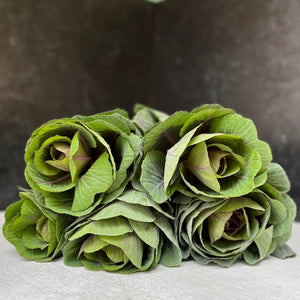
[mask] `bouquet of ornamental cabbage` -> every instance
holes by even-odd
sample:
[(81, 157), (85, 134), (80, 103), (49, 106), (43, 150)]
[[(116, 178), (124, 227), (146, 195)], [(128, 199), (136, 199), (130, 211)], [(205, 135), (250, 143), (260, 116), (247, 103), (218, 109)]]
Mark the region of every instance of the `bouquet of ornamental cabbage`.
[(124, 182), (129, 180), (133, 164), (139, 152), (141, 140), (133, 124), (129, 121), (127, 113), (121, 110), (117, 110), (86, 117), (78, 116), (50, 121), (34, 131), (26, 145), (25, 152), (25, 159), (26, 165), (25, 174), (27, 181), (32, 188), (40, 191), (44, 194), (46, 206), (55, 212), (69, 214), (75, 216), (81, 216), (89, 213), (99, 204), (104, 194), (113, 192), (119, 188)]
[(282, 258), (293, 256), (293, 251), (285, 244), (289, 238), (296, 213), (295, 203), (287, 194), (290, 188), (289, 180), (281, 166), (273, 162), (269, 145), (258, 138), (256, 128), (252, 121), (229, 109), (216, 104), (203, 105), (189, 112), (181, 111), (169, 115), (138, 103), (135, 107), (133, 119), (129, 119), (127, 112), (119, 109), (89, 116), (77, 116), (49, 121), (34, 131), (25, 148), (25, 177), (32, 190), (25, 190), (20, 193), (20, 200), (7, 208), (3, 230), (4, 235), (16, 248), (21, 256), (39, 261), (49, 261), (62, 254), (66, 266), (84, 266), (89, 269), (123, 273), (152, 270), (159, 264), (167, 266), (179, 266), (182, 259), (192, 258), (201, 264), (214, 263), (228, 267), (237, 260), (243, 259), (249, 264), (255, 264), (272, 254)]

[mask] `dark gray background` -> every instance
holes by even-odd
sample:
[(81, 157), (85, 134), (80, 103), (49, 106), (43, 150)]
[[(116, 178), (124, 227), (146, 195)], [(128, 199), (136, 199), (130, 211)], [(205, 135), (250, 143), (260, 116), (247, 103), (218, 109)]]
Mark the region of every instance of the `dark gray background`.
[(34, 129), (50, 119), (78, 114), (91, 114), (117, 107), (131, 110), (135, 102), (144, 103), (171, 113), (181, 109), (189, 110), (204, 103), (219, 103), (253, 119), (258, 129), (260, 138), (270, 143), (275, 160), (284, 166), (292, 183), (291, 195), (300, 204), (300, 165), (299, 161), (300, 145), (299, 121), (300, 109), (300, 2), (292, 0), (247, 1), (231, 0), (200, 1), (196, 0), (169, 0), (156, 6), (141, 0), (112, 0), (34, 1), (0, 0), (0, 158), (0, 209), (17, 200), (17, 185), (25, 186), (23, 156), (25, 143)]

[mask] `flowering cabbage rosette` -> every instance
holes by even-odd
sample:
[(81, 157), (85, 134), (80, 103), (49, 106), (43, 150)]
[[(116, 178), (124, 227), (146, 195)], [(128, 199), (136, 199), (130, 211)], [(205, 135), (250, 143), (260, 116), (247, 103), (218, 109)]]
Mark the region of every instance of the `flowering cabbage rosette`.
[(141, 167), (141, 183), (154, 200), (160, 203), (164, 202), (176, 191), (192, 197), (205, 196), (201, 198), (206, 201), (213, 201), (217, 198), (238, 197), (246, 194), (265, 183), (267, 178), (267, 167), (272, 158), (271, 151), (268, 144), (258, 139), (256, 128), (251, 120), (243, 117), (232, 110), (224, 108), (219, 105), (203, 105), (189, 113), (185, 111), (176, 112), (164, 121), (158, 124), (145, 134), (144, 149), (145, 157)]
[(116, 197), (110, 196), (104, 198), (100, 209), (96, 212), (85, 218), (81, 218), (67, 229), (65, 246), (63, 248), (64, 261), (66, 265), (73, 266), (84, 266), (89, 269), (94, 270), (101, 270), (120, 273), (133, 273), (133, 272), (150, 270), (156, 267), (158, 263), (168, 266), (178, 266), (181, 261), (181, 252), (174, 234), (174, 231), (169, 220), (170, 216), (163, 211), (158, 204), (148, 197), (146, 193), (139, 192), (131, 189)]
[(3, 226), (3, 234), (8, 241), (15, 246), (19, 254), (25, 258), (41, 262), (46, 262), (51, 260), (61, 254), (61, 246), (64, 240), (64, 230), (70, 224), (73, 219), (69, 216), (60, 215), (48, 210), (40, 204), (44, 201), (42, 193), (34, 190), (28, 190), (20, 193), (20, 200), (17, 202), (12, 204), (6, 209), (5, 216), (5, 222)]
[(42, 192), (45, 196), (46, 206), (55, 212), (79, 216), (87, 214), (93, 210), (100, 202), (104, 194), (113, 192), (119, 188), (130, 176), (132, 165), (138, 154), (141, 138), (135, 133), (136, 129), (129, 120), (127, 114), (120, 110), (108, 112), (87, 117), (78, 116), (50, 121), (34, 131), (26, 146), (25, 153), (25, 160), (26, 164), (25, 175), (28, 182), (31, 187)]
[[(235, 260), (243, 258), (249, 264), (255, 264), (271, 254), (284, 258), (295, 255), (291, 249), (285, 244), (291, 234), (292, 224), (295, 218), (296, 212), (295, 202), (286, 194), (279, 192), (276, 186), (266, 183), (258, 189), (255, 189), (247, 195), (225, 199), (218, 199), (212, 202), (203, 202), (200, 197), (191, 199), (183, 195), (177, 196), (174, 202), (178, 204), (176, 216), (176, 230), (182, 250), (183, 258), (187, 258), (191, 255), (197, 262), (204, 264), (214, 262), (222, 266), (229, 267)], [(289, 183), (281, 167), (275, 163), (270, 166), (270, 173), (276, 170), (270, 181), (274, 183), (274, 176), (282, 182), (279, 185), (282, 191), (287, 192), (289, 188)]]

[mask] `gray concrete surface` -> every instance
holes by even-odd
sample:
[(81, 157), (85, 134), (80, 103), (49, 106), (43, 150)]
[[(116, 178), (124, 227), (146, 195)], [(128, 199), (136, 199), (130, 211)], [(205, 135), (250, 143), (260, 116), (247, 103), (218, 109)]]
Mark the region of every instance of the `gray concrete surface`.
[[(229, 269), (214, 265), (203, 266), (193, 261), (184, 262), (177, 268), (168, 268), (160, 265), (152, 271), (125, 275), (114, 274), (103, 272), (90, 271), (82, 267), (78, 268), (65, 266), (61, 259), (47, 263), (39, 263), (27, 260), (19, 256), (14, 247), (6, 241), (0, 232), (0, 262), (1, 278), (0, 283), (1, 299), (58, 299), (70, 299), (74, 300), (89, 299), (130, 299), (134, 300), (155, 299), (176, 299), (180, 300), (203, 299), (222, 299), (226, 300), (263, 299), (273, 300), (280, 299), (298, 300), (300, 292), (300, 242), (299, 238), (300, 230), (300, 222), (294, 224), (293, 234), (288, 244), (297, 253), (296, 257), (283, 260), (274, 257), (270, 257), (255, 266), (250, 266), (240, 262), (233, 264)], [(1, 228), (4, 221), (4, 214), (0, 211), (0, 224)]]

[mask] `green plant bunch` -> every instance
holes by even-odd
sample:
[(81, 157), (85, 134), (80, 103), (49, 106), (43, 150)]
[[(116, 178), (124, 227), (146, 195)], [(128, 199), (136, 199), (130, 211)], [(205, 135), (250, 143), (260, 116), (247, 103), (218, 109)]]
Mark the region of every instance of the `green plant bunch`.
[(199, 263), (204, 264), (212, 262), (228, 267), (237, 260), (242, 258), (249, 264), (253, 265), (272, 254), (283, 258), (295, 255), (289, 247), (285, 244), (290, 237), (293, 223), (296, 215), (295, 203), (287, 194), (290, 184), (282, 168), (277, 164), (270, 164), (268, 169), (269, 181), (260, 187), (243, 196), (217, 200), (210, 202), (201, 201), (201, 197), (192, 199), (183, 195), (177, 196), (173, 202), (177, 204), (175, 229), (178, 237), (184, 260), (190, 256)]
[(33, 189), (44, 192), (46, 206), (56, 212), (79, 216), (87, 214), (93, 210), (100, 202), (104, 194), (114, 192), (129, 178), (133, 168), (133, 164), (139, 153), (141, 139), (137, 130), (128, 118), (126, 111), (116, 110), (89, 116), (77, 116), (49, 121), (34, 131), (26, 145), (25, 152), (26, 167), (25, 172), (26, 180)]
[(40, 204), (44, 202), (43, 194), (41, 192), (32, 190), (25, 190), (20, 193), (20, 200), (12, 204), (6, 209), (5, 216), (5, 222), (3, 226), (3, 234), (8, 241), (15, 246), (18, 253), (25, 258), (41, 262), (46, 262), (50, 261), (59, 255), (61, 255), (61, 249), (64, 239), (64, 230), (74, 220), (69, 216), (62, 215), (52, 212)]
[(84, 266), (89, 269), (94, 270), (104, 270), (109, 272), (126, 273), (130, 273), (154, 269), (158, 263), (168, 266), (178, 266), (181, 261), (181, 252), (174, 234), (174, 230), (170, 221), (171, 216), (162, 210), (158, 204), (154, 201), (145, 193), (131, 189), (127, 189), (122, 194), (115, 197), (111, 195), (104, 198), (99, 209), (88, 217), (80, 218), (66, 230), (66, 241), (63, 249), (64, 261), (66, 265), (73, 266)]
[(251, 120), (217, 104), (206, 104), (189, 111), (178, 111), (170, 115), (138, 103), (130, 120), (127, 111), (117, 109), (88, 116), (77, 115), (71, 118), (54, 119), (44, 124), (33, 132), (25, 147), (25, 177), (32, 190), (21, 190), (19, 201), (9, 206), (6, 211), (3, 233), (7, 240), (15, 246), (20, 255), (26, 258), (43, 262), (49, 261), (62, 254), (65, 265), (83, 266), (88, 269), (120, 273), (130, 273), (153, 270), (159, 263), (168, 266), (179, 266), (183, 259), (192, 258), (201, 264), (214, 263), (227, 267), (241, 259), (252, 266), (272, 254), (282, 258), (293, 256), (294, 252), (285, 244), (291, 235), (292, 225), (296, 215), (295, 203), (288, 195), (290, 183), (282, 167), (272, 162), (272, 155), (269, 145), (258, 138), (256, 127)]
[(268, 144), (258, 139), (256, 128), (251, 120), (243, 117), (232, 110), (216, 104), (210, 104), (198, 107), (191, 112), (180, 111), (173, 114), (163, 121), (158, 123), (144, 134), (144, 157), (141, 167), (141, 174), (140, 181), (143, 186), (156, 202), (161, 203), (166, 201), (177, 191), (191, 197), (200, 197), (204, 201), (214, 201), (218, 198), (238, 197), (247, 194), (267, 181), (267, 167), (273, 158)]

